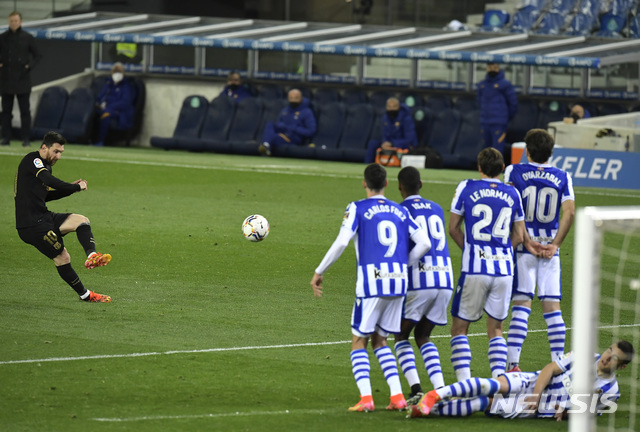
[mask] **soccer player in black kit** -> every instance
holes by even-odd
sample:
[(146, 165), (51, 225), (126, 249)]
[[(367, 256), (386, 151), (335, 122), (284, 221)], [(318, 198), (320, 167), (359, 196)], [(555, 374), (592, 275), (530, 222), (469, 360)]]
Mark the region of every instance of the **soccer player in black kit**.
[(61, 157), (67, 139), (55, 132), (49, 132), (45, 136), (39, 149), (26, 155), (19, 165), (15, 181), (15, 196), (16, 226), (19, 236), (24, 242), (32, 245), (53, 261), (61, 278), (78, 293), (80, 299), (89, 302), (111, 302), (111, 297), (86, 290), (70, 263), (70, 256), (63, 243), (63, 238), (67, 233), (75, 231), (78, 239), (87, 254), (85, 265), (87, 269), (107, 265), (111, 259), (111, 255), (96, 252), (95, 243), (88, 218), (79, 214), (65, 213), (55, 213), (47, 210), (46, 201), (56, 200), (87, 189), (87, 181), (81, 179), (70, 184), (52, 176), (52, 167)]

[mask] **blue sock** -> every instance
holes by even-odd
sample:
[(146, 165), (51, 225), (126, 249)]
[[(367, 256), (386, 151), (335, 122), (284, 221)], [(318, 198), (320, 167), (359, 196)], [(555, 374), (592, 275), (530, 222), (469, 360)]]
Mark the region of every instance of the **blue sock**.
[(390, 347), (384, 346), (374, 350), (374, 353), (378, 359), (385, 378), (389, 386), (391, 396), (402, 393), (402, 391), (396, 359)]
[(510, 370), (519, 364), (522, 347), (528, 332), (528, 320), (530, 315), (531, 309), (524, 306), (513, 306), (512, 311), (512, 316), (508, 332), (507, 343), (507, 370)]
[(434, 388), (436, 389), (444, 386), (444, 380), (438, 351), (436, 346), (431, 342), (429, 342), (420, 347), (420, 351), (422, 355), (426, 370)]
[(507, 358), (507, 344), (506, 340), (502, 337), (494, 337), (489, 342), (489, 349), (488, 353), (489, 361), (493, 378), (496, 378), (505, 373), (506, 364)]
[(352, 371), (361, 396), (368, 396), (372, 395), (370, 379), (370, 363), (368, 354), (366, 349), (352, 350), (351, 355)]
[(489, 398), (485, 396), (477, 396), (479, 397), (451, 400), (438, 403), (431, 409), (430, 415), (458, 417), (468, 416), (476, 412), (480, 412), (485, 411), (489, 403)]
[(405, 341), (401, 341), (395, 344), (395, 350), (398, 361), (410, 387), (420, 383), (419, 375), (416, 368), (415, 355), (411, 343), (407, 340)]
[(451, 355), (451, 361), (458, 381), (462, 381), (470, 378), (471, 376), (470, 370), (471, 354), (470, 348), (467, 336), (463, 335), (452, 337), (450, 342), (452, 354)]
[(553, 311), (555, 312), (550, 312), (543, 315), (548, 328), (548, 338), (550, 346), (551, 356), (552, 362), (563, 355), (565, 346), (566, 327), (562, 315), (561, 311)]

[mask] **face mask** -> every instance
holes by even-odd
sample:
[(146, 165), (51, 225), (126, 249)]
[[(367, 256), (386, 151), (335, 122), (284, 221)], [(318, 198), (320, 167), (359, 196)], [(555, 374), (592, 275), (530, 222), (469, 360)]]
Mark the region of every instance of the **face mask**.
[(117, 84), (118, 83), (123, 80), (123, 73), (119, 72), (116, 72), (112, 74), (112, 78), (113, 82)]
[(571, 116), (574, 119), (574, 123), (578, 121), (578, 120), (582, 118), (577, 114), (576, 113), (572, 113)]
[(388, 109), (387, 114), (391, 119), (395, 119), (398, 116), (399, 112), (398, 110), (389, 110)]
[(487, 73), (490, 78), (495, 78), (498, 74), (500, 72), (493, 71), (491, 71)]
[(290, 102), (289, 105), (291, 109), (296, 109), (300, 106), (300, 102)]

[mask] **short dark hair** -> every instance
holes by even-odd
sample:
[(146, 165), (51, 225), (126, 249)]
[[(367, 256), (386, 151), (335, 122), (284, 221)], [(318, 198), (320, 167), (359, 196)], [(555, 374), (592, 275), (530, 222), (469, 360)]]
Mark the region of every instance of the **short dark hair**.
[(57, 143), (61, 145), (63, 145), (67, 142), (65, 138), (60, 134), (56, 132), (52, 131), (51, 131), (44, 135), (42, 144), (50, 148), (53, 144)]
[(387, 174), (385, 168), (380, 165), (381, 164), (373, 163), (367, 166), (364, 172), (364, 176), (365, 182), (367, 186), (370, 190), (379, 191), (383, 190), (385, 186), (386, 178)]
[(477, 161), (482, 173), (489, 177), (493, 178), (498, 176), (503, 170), (504, 166), (504, 160), (502, 154), (496, 149), (492, 147), (489, 147), (484, 149), (478, 154)]
[(618, 348), (619, 349), (625, 354), (626, 358), (625, 360), (620, 360), (619, 364), (621, 365), (625, 365), (631, 362), (635, 354), (634, 348), (633, 347), (631, 343), (625, 340), (621, 340), (616, 343), (616, 344)]
[(418, 194), (421, 187), (421, 181), (420, 174), (418, 169), (412, 166), (407, 166), (402, 168), (398, 174), (398, 179), (399, 183), (403, 186), (404, 191), (409, 195), (414, 195)]
[(525, 141), (528, 154), (532, 161), (538, 163), (544, 163), (548, 161), (552, 154), (554, 145), (554, 139), (545, 129), (530, 129), (525, 136)]
[(20, 12), (16, 11), (14, 11), (9, 14), (9, 17), (18, 15), (21, 21), (22, 20), (22, 16)]

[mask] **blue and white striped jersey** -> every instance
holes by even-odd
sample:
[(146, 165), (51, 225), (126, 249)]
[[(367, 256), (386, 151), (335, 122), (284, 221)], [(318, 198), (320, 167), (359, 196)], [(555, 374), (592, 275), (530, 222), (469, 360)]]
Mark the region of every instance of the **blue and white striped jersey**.
[[(558, 405), (566, 409), (570, 409), (570, 398), (572, 393), (571, 380), (572, 375), (573, 353), (569, 352), (556, 360), (556, 364), (559, 366), (563, 373), (553, 377), (543, 393), (539, 407), (538, 417), (552, 417), (556, 411), (554, 406)], [(594, 372), (595, 376), (594, 389), (594, 394), (598, 396), (597, 407), (598, 412), (605, 409), (612, 404), (606, 402), (617, 402), (620, 396), (618, 384), (614, 373), (608, 378), (602, 378), (596, 373), (598, 360), (600, 359), (600, 354), (595, 354)], [(581, 401), (590, 405), (592, 402), (585, 394)]]
[(495, 276), (513, 276), (513, 251), (510, 235), (513, 224), (524, 219), (520, 195), (513, 186), (503, 184), (500, 180), (486, 178), (478, 180), (464, 180), (458, 186), (451, 207), (451, 212), (464, 217), (464, 227), (465, 231), (461, 270), (462, 273)]
[(453, 289), (454, 284), (452, 266), (448, 247), (447, 234), (445, 226), (444, 213), (441, 206), (418, 195), (413, 195), (406, 198), (401, 204), (408, 210), (415, 222), (427, 232), (432, 247), (417, 265), (409, 268), (409, 290), (432, 289)]
[[(530, 163), (511, 165), (506, 168), (504, 176), (505, 183), (511, 184), (520, 192), (525, 212), (525, 223), (530, 238), (543, 244), (551, 243), (555, 237), (558, 230), (561, 206), (566, 200), (575, 200), (571, 177), (569, 173), (547, 164)], [(518, 252), (529, 253), (523, 246), (519, 244)]]
[(348, 230), (355, 239), (354, 243), (356, 252), (357, 268), (356, 297), (363, 298), (389, 296), (405, 296), (408, 283), (407, 279), (410, 245), (410, 237), (420, 228), (410, 216), (408, 211), (400, 205), (389, 200), (381, 195), (350, 203), (346, 210), (341, 230)]

